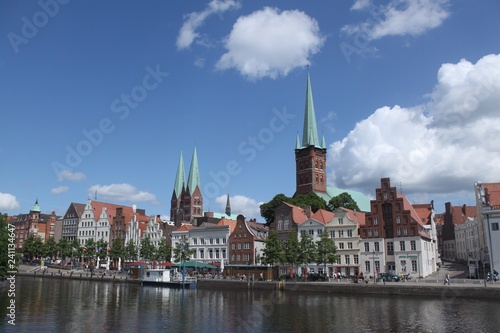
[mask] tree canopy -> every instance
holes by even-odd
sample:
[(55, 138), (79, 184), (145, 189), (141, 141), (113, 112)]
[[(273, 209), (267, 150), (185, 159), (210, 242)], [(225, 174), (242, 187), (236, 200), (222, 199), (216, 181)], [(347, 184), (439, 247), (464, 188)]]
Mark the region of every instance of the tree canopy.
[(341, 207), (353, 210), (357, 210), (358, 211), (360, 210), (356, 202), (351, 196), (351, 195), (346, 192), (343, 192), (337, 196), (333, 197), (330, 199), (328, 204), (329, 208), (333, 211)]
[(270, 201), (266, 203), (261, 204), (260, 208), (261, 210), (261, 215), (266, 221), (266, 225), (268, 226), (274, 222), (276, 208), (283, 202), (286, 202), (293, 205), (301, 207), (311, 206), (311, 209), (314, 213), (320, 209), (328, 209), (326, 201), (313, 192), (310, 192), (306, 194), (299, 194), (294, 197), (288, 197), (283, 194), (278, 194)]

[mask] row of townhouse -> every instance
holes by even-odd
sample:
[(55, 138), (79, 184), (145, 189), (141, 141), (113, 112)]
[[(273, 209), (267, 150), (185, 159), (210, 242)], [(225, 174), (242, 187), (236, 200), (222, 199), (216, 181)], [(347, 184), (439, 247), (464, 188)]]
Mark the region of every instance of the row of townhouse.
[[(312, 236), (314, 241), (318, 241), (321, 233), (326, 232), (336, 243), (338, 259), (334, 264), (327, 266), (327, 272), (323, 272), (324, 266), (313, 263), (307, 263), (308, 271), (323, 273), (332, 276), (335, 272), (346, 276), (357, 275), (362, 273), (367, 276), (373, 276), (381, 272), (387, 272), (395, 274), (404, 273), (424, 277), (437, 271), (438, 256), (433, 204), (412, 205), (405, 196), (398, 194), (395, 187), (390, 187), (390, 178), (382, 178), (380, 188), (376, 189), (375, 199), (370, 201), (371, 212), (360, 212), (344, 208), (339, 208), (333, 212), (322, 210), (312, 213), (309, 207), (301, 208), (284, 202), (276, 208), (275, 221), (270, 225), (270, 230), (275, 230), (283, 241), (288, 236), (289, 232), (297, 231), (299, 239), (306, 233)], [(280, 273), (286, 273), (286, 268)]]
[(468, 265), (469, 275), (477, 277), (483, 269), (483, 264), (486, 272), (497, 270), (500, 266), (500, 214), (500, 183), (481, 183), (479, 182), (474, 184), (474, 190), (476, 201), (476, 206), (452, 206), (449, 202), (445, 204), (445, 212), (439, 216), (437, 225), (441, 256), (446, 260), (457, 261)]
[(191, 257), (193, 260), (204, 263), (220, 265), (222, 263), (232, 265), (259, 265), (268, 232), (268, 228), (264, 225), (253, 220), (247, 222), (242, 214), (236, 216), (236, 220), (230, 219), (222, 218), (216, 223), (205, 222), (198, 226), (194, 226), (190, 224), (183, 224), (172, 232), (172, 246), (174, 249), (183, 238), (187, 239), (190, 249), (194, 251)]

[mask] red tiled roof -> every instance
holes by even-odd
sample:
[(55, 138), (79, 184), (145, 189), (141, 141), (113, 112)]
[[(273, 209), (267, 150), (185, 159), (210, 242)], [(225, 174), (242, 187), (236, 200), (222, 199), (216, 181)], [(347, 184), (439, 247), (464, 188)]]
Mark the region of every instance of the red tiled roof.
[(323, 224), (325, 224), (329, 222), (333, 219), (334, 215), (334, 213), (333, 212), (321, 209), (319, 209), (316, 213), (312, 214), (312, 216), (311, 217), (316, 220)]
[(122, 212), (125, 217), (125, 222), (129, 222), (131, 219), (131, 215), (134, 214), (132, 207), (128, 206), (114, 204), (96, 201), (91, 201), (92, 206), (94, 210), (94, 215), (96, 219), (97, 220), (98, 220), (102, 212), (103, 207), (107, 208), (108, 219), (111, 226), (113, 223), (113, 219), (116, 215), (116, 209), (119, 208), (123, 208)]
[(496, 206), (500, 205), (500, 183), (483, 183), (483, 189), (488, 189), (488, 193), (490, 197), (489, 199), (490, 203), (490, 205), (495, 206)]
[(236, 226), (236, 220), (227, 219), (223, 218), (221, 218), (221, 220), (215, 225), (220, 226), (229, 226), (229, 230), (230, 234), (232, 234)]
[(476, 217), (477, 211), (476, 206), (465, 206), (465, 215), (463, 212), (464, 206), (452, 206), (451, 209), (451, 213), (453, 217), (453, 224), (457, 225), (464, 224), (466, 221), (468, 217)]
[(305, 211), (301, 208), (297, 206), (284, 202), (284, 204), (288, 205), (291, 209), (292, 207), (292, 217), (293, 221), (297, 224), (301, 224), (307, 220), (308, 218), (305, 213)]
[(183, 224), (176, 229), (173, 231), (190, 231), (188, 230), (194, 227), (194, 226), (190, 224)]
[(347, 214), (348, 218), (352, 220), (357, 222), (358, 226), (363, 225), (365, 225), (365, 213), (363, 212), (356, 211), (342, 207), (340, 208), (347, 212)]

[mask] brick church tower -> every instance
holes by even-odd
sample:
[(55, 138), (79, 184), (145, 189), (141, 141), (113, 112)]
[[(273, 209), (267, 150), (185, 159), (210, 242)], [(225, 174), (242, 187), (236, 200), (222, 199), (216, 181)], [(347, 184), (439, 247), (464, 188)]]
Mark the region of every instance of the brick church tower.
[(187, 182), (186, 181), (183, 157), (181, 151), (174, 188), (171, 200), (170, 219), (175, 222), (175, 226), (179, 226), (183, 223), (191, 223), (195, 218), (203, 216), (203, 198), (201, 190), (197, 154), (195, 146), (194, 150)]
[(324, 136), (322, 138), (321, 146), (319, 142), (316, 121), (310, 77), (308, 72), (307, 80), (305, 110), (302, 143), (300, 143), (299, 135), (297, 134), (295, 153), (296, 167), (296, 190), (295, 195), (300, 194), (306, 194), (310, 192), (327, 192), (326, 165), (326, 155), (327, 151)]

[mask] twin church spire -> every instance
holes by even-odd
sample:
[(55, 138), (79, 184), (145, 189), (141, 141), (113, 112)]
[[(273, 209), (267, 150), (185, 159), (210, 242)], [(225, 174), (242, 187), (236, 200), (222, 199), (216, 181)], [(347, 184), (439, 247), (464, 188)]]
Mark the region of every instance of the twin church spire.
[(296, 149), (299, 149), (310, 146), (326, 149), (326, 145), (325, 140), (323, 134), (321, 144), (319, 141), (313, 98), (312, 89), (311, 85), (309, 71), (307, 75), (306, 95), (304, 120), (302, 142), (300, 146), (300, 140), (297, 132)]
[(201, 192), (201, 187), (198, 163), (197, 152), (195, 146), (193, 153), (188, 177), (186, 182), (184, 162), (182, 152), (181, 150), (178, 166), (171, 203), (170, 218), (178, 225), (185, 223), (190, 223), (194, 218), (203, 216), (203, 198)]

